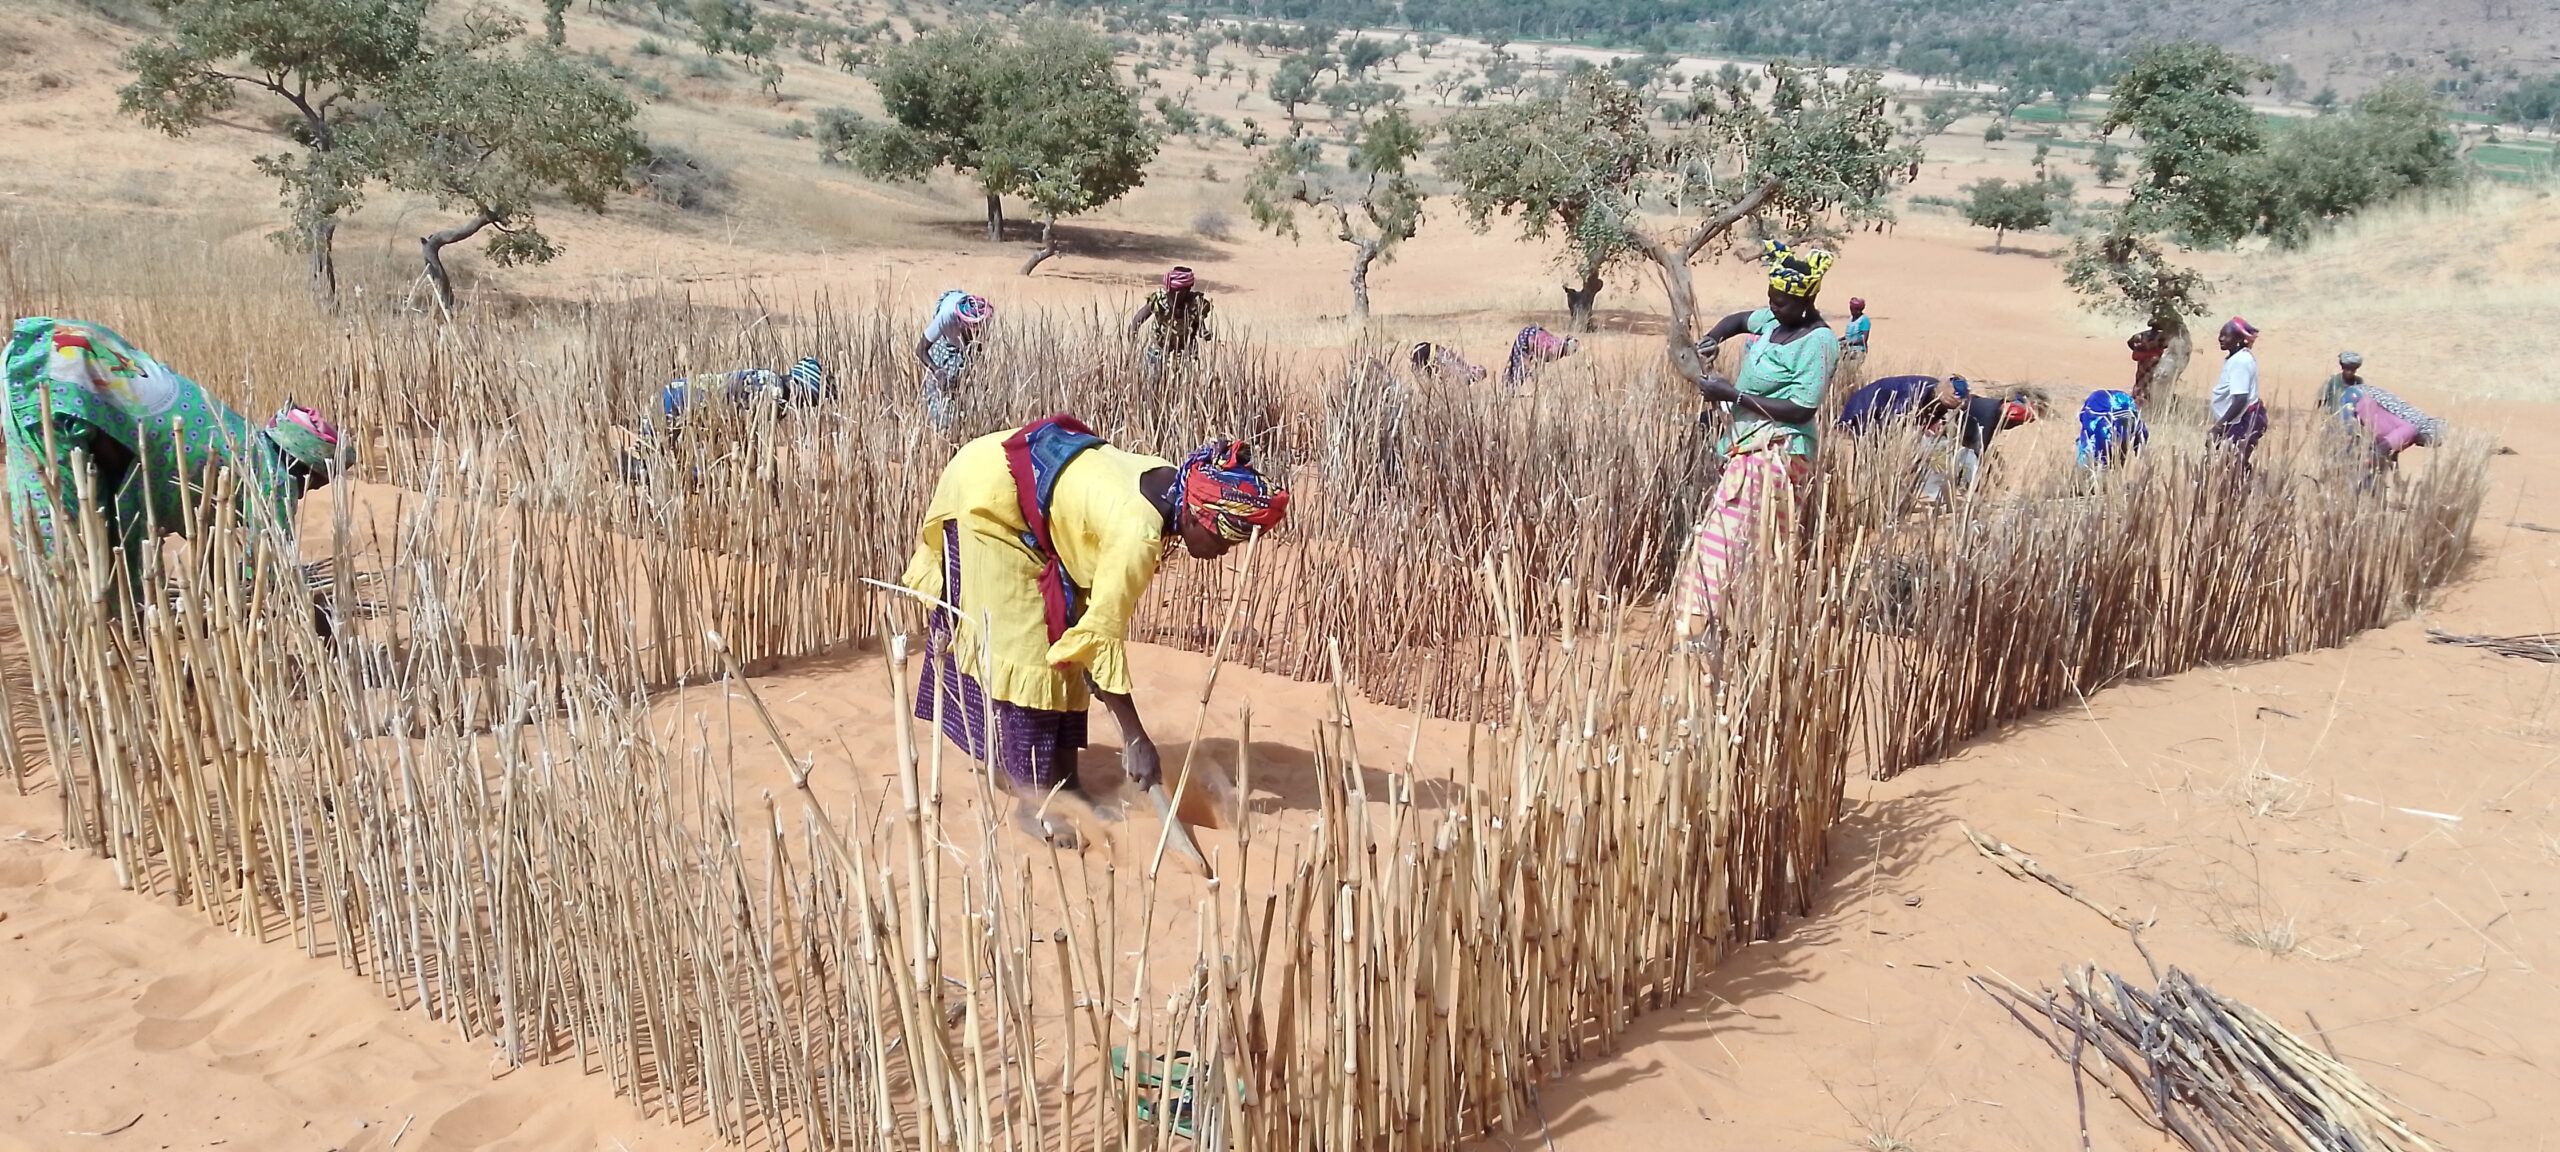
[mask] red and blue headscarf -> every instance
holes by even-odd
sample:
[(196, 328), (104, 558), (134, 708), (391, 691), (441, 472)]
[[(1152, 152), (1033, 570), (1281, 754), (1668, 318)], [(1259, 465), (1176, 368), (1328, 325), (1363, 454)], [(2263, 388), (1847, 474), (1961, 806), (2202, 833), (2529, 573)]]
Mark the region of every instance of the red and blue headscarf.
[(1193, 452), (1179, 467), (1178, 476), (1183, 502), (1182, 515), (1229, 541), (1238, 543), (1249, 538), (1255, 530), (1270, 531), (1280, 526), (1286, 514), (1289, 493), (1252, 467), (1250, 446), (1236, 441), (1215, 440)]

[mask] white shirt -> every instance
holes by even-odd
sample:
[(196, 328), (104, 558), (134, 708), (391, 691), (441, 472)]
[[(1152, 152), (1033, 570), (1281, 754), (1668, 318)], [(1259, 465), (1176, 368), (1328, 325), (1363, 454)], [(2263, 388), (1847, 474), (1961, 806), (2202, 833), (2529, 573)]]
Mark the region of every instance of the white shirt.
[(2218, 421), (2228, 421), (2259, 400), (2259, 380), (2258, 367), (2252, 350), (2244, 347), (2229, 354), (2211, 397), (2212, 412)]

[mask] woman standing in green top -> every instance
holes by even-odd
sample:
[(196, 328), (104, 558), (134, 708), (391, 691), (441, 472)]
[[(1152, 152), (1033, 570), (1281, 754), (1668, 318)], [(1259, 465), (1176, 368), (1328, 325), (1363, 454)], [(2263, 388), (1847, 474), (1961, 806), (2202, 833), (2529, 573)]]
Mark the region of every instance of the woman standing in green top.
[(1820, 284), (1835, 257), (1826, 251), (1771, 242), (1763, 246), (1769, 286), (1767, 308), (1728, 315), (1712, 327), (1698, 346), (1702, 359), (1712, 356), (1721, 342), (1743, 334), (1755, 335), (1732, 382), (1709, 374), (1696, 382), (1708, 402), (1731, 405), (1732, 425), (1718, 448), (1727, 459), (1715, 491), (1698, 517), (1691, 548), (1675, 583), (1674, 604), (1683, 634), (1696, 631), (1703, 617), (1719, 614), (1726, 589), (1743, 566), (1772, 554), (1791, 529), (1798, 489), (1809, 477), (1820, 403), (1841, 354), (1840, 341), (1814, 305)]

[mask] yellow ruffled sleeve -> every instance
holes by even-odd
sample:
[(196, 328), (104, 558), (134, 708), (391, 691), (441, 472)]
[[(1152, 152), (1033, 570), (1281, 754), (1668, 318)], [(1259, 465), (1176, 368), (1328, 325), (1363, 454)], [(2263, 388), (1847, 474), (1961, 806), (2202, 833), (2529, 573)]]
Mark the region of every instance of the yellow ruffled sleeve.
[(1164, 552), (1163, 517), (1139, 491), (1138, 480), (1151, 468), (1172, 466), (1166, 461), (1106, 447), (1096, 449), (1062, 474), (1051, 510), (1052, 541), (1071, 578), (1085, 591), (1083, 614), (1046, 653), (1050, 664), (1062, 670), (1082, 668), (1099, 691), (1124, 695), (1133, 690), (1126, 649), (1129, 625), (1157, 571)]

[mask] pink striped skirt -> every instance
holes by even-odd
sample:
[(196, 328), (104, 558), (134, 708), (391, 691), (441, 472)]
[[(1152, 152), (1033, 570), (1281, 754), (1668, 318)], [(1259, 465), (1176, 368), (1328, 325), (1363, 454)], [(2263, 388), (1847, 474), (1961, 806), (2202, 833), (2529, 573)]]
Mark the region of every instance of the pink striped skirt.
[(1811, 477), (1808, 458), (1774, 450), (1731, 456), (1706, 507), (1699, 513), (1690, 548), (1674, 584), (1673, 609), (1686, 616), (1720, 612), (1726, 589), (1751, 563), (1775, 553), (1794, 525), (1798, 487)]

